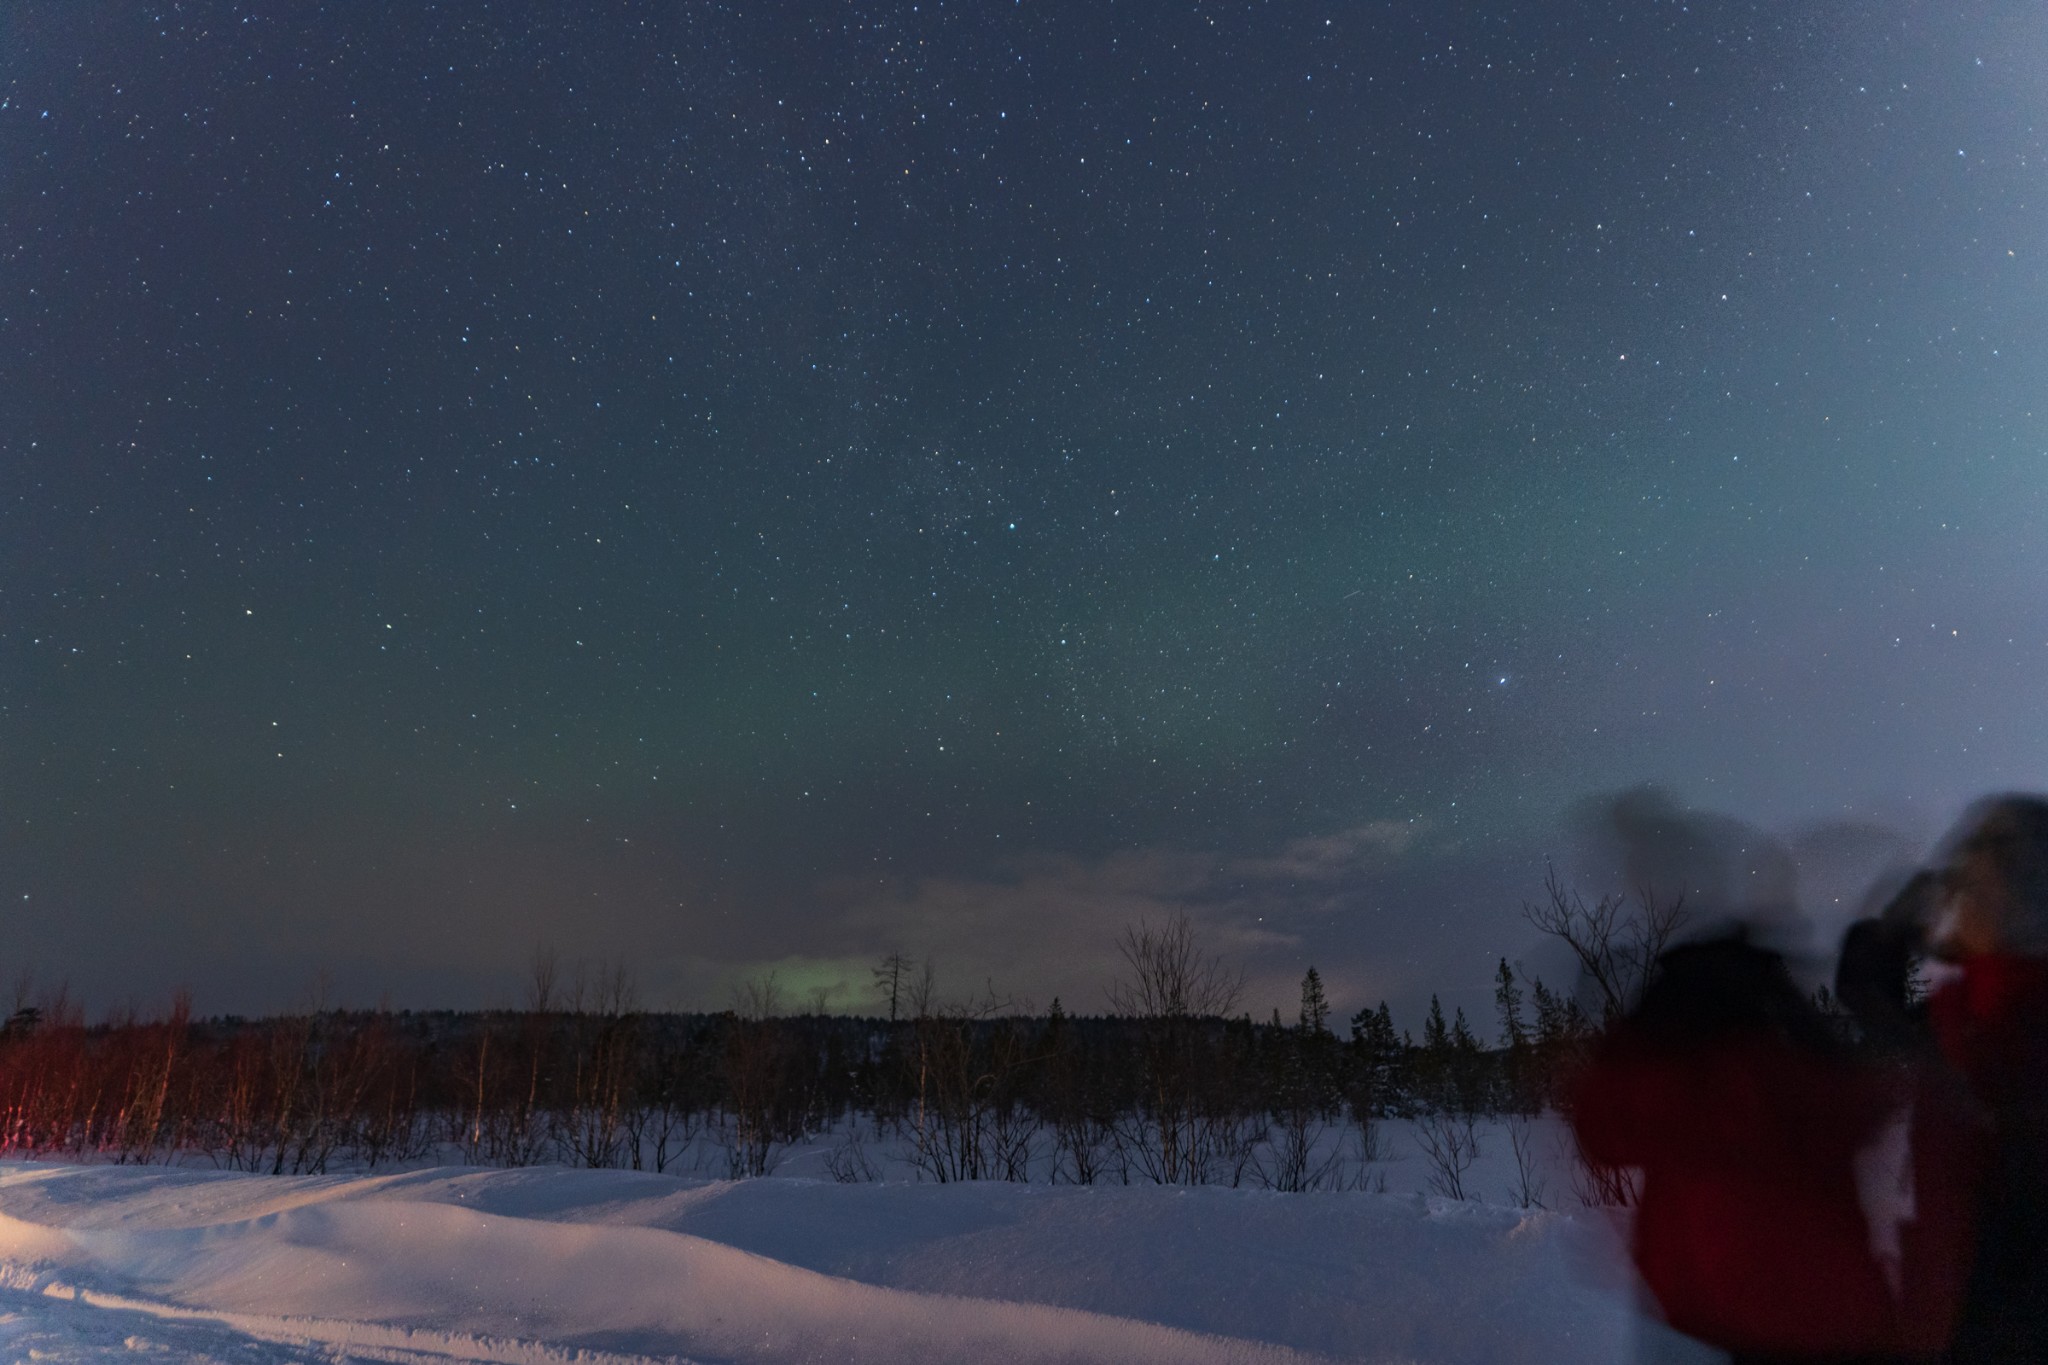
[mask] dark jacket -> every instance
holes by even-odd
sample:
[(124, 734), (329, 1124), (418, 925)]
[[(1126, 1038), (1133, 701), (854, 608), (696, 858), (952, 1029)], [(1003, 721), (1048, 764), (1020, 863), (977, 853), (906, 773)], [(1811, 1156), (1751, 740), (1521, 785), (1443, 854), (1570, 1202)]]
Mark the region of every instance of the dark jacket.
[(1899, 1351), (1914, 1337), (1871, 1249), (1869, 1229), (1857, 1191), (1854, 1158), (1900, 1099), (1883, 1073), (1861, 1063), (1792, 981), (1778, 956), (1734, 938), (1677, 949), (1666, 955), (1639, 1008), (1601, 1040), (1571, 1095), (1570, 1117), (1589, 1162), (1641, 1168), (1633, 1250), (1640, 1275), (1673, 1328), (1732, 1351), (1798, 1359)]
[(1961, 978), (1938, 991), (1931, 1002), (1934, 1030), (1944, 1053), (1959, 1071), (1990, 1118), (1991, 1142), (1978, 1187), (1975, 1256), (1952, 1349), (1954, 1365), (1992, 1365), (2048, 1361), (2048, 960), (2027, 956), (1988, 954), (1963, 960)]

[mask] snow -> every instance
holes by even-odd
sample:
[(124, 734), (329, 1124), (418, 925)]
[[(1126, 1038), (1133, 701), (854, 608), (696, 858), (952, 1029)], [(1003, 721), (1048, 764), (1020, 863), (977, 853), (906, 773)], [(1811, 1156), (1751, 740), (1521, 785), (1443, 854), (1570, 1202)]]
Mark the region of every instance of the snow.
[(997, 1184), (829, 1183), (790, 1177), (728, 1182), (614, 1171), (436, 1169), (378, 1176), (270, 1177), (159, 1168), (0, 1163), (0, 1360), (221, 1362), (364, 1361), (606, 1365), (651, 1360), (716, 1362), (1216, 1362), (1621, 1362), (1635, 1355), (1637, 1330), (1612, 1231), (1598, 1215), (1527, 1210), (1411, 1194)]

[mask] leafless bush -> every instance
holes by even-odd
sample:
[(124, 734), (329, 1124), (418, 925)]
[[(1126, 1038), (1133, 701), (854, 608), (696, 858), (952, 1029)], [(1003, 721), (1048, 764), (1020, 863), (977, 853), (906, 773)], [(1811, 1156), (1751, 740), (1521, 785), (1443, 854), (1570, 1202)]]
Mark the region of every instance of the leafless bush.
[[(579, 967), (566, 1004), (570, 1028), (568, 1066), (570, 1081), (569, 1107), (562, 1119), (561, 1142), (573, 1163), (601, 1169), (628, 1163), (629, 1110), (638, 1046), (637, 994), (626, 968), (599, 966), (593, 979)], [(640, 1165), (636, 1142), (629, 1164)]]
[(119, 1036), (122, 1045), (109, 1050), (112, 1084), (107, 1095), (111, 1108), (97, 1146), (120, 1162), (146, 1163), (155, 1159), (162, 1148), (173, 1141), (171, 1100), (173, 1082), (178, 1078), (181, 1053), (187, 1040), (190, 1006), (189, 998), (180, 992), (167, 1019), (145, 1024), (131, 1018)]
[(1055, 1000), (1041, 1043), (1042, 1059), (1036, 1067), (1037, 1089), (1035, 1099), (1038, 1111), (1051, 1133), (1052, 1148), (1049, 1179), (1056, 1184), (1064, 1179), (1079, 1185), (1093, 1185), (1107, 1170), (1113, 1138), (1113, 1117), (1104, 1096), (1101, 1078), (1090, 1071), (1089, 1058), (1075, 1032), (1073, 1023)]
[(1012, 1003), (988, 989), (978, 1001), (946, 1005), (935, 999), (933, 967), (928, 959), (910, 997), (913, 1010), (906, 1064), (912, 1071), (914, 1103), (905, 1121), (912, 1165), (921, 1175), (941, 1182), (981, 1179), (1027, 1180), (1042, 1120), (1024, 1101), (1019, 1086), (1029, 1068), (1044, 1059), (1035, 1053), (1029, 1031), (1016, 1019), (998, 1019)]
[(1344, 1188), (1367, 1192), (1386, 1193), (1388, 1176), (1382, 1167), (1392, 1156), (1381, 1121), (1373, 1116), (1369, 1104), (1354, 1104), (1348, 1107), (1352, 1122), (1349, 1143), (1354, 1169), (1352, 1176), (1344, 1183)]
[(760, 1177), (772, 1171), (779, 1130), (779, 1104), (788, 1096), (783, 1074), (787, 1058), (787, 1046), (780, 1023), (781, 997), (773, 972), (744, 984), (737, 993), (726, 1041), (724, 1076), (728, 1111), (719, 1129), (727, 1155), (727, 1178)]
[(1641, 1172), (1637, 1168), (1601, 1165), (1589, 1161), (1574, 1141), (1560, 1134), (1557, 1151), (1572, 1173), (1572, 1193), (1582, 1206), (1590, 1208), (1622, 1208), (1635, 1206), (1639, 1201)]
[(559, 1126), (549, 1092), (561, 1060), (557, 1052), (562, 1023), (557, 992), (559, 969), (555, 954), (544, 950), (535, 953), (529, 965), (523, 1010), (508, 1016), (500, 1013), (485, 1017), (459, 1062), (458, 1096), (451, 1116), (451, 1135), (467, 1163), (494, 1166), (524, 1166), (548, 1160), (557, 1153)]
[(1113, 1142), (1112, 1127), (1081, 1111), (1070, 1120), (1056, 1125), (1054, 1129), (1053, 1167), (1050, 1178), (1055, 1184), (1063, 1178), (1074, 1184), (1091, 1186), (1104, 1174)]
[(846, 1131), (832, 1149), (827, 1152), (825, 1160), (827, 1169), (837, 1183), (853, 1183), (872, 1182), (878, 1179), (880, 1172), (868, 1154), (860, 1134), (860, 1124), (856, 1121), (849, 1124)]
[(1248, 1179), (1256, 1181), (1259, 1177), (1258, 1165), (1263, 1146), (1269, 1140), (1271, 1125), (1265, 1115), (1241, 1116), (1233, 1114), (1221, 1123), (1212, 1118), (1204, 1129), (1215, 1135), (1196, 1148), (1197, 1162), (1192, 1168), (1190, 1183), (1203, 1184), (1220, 1182), (1224, 1170), (1228, 1171), (1227, 1183), (1233, 1188), (1244, 1186)]
[(637, 1052), (638, 1079), (622, 1122), (634, 1170), (649, 1164), (656, 1173), (666, 1172), (688, 1149), (703, 1128), (702, 1098), (687, 1085), (686, 1068), (690, 1060), (686, 1050), (665, 1039), (649, 1040), (643, 1034)]
[(1416, 1120), (1414, 1132), (1430, 1167), (1424, 1179), (1431, 1190), (1444, 1197), (1457, 1200), (1468, 1199), (1463, 1179), (1481, 1154), (1474, 1118), (1435, 1111)]
[(1124, 1126), (1122, 1146), (1151, 1180), (1168, 1184), (1207, 1183), (1218, 1160), (1234, 1150), (1242, 1156), (1235, 1114), (1221, 1112), (1216, 1100), (1215, 1050), (1201, 1046), (1215, 1019), (1231, 1013), (1243, 991), (1243, 977), (1201, 948), (1186, 914), (1176, 914), (1158, 926), (1146, 921), (1126, 930), (1117, 943), (1126, 970), (1109, 992), (1116, 1013), (1141, 1022), (1140, 1046), (1145, 1088), (1143, 1111)]
[(1146, 921), (1124, 931), (1116, 944), (1127, 970), (1109, 990), (1112, 1006), (1122, 1015), (1145, 1020), (1215, 1018), (1231, 1013), (1244, 988), (1244, 977), (1201, 948), (1186, 914), (1177, 913), (1158, 926)]
[(1508, 1198), (1516, 1207), (1527, 1209), (1545, 1207), (1546, 1182), (1542, 1176), (1536, 1150), (1533, 1124), (1527, 1117), (1516, 1115), (1507, 1121), (1508, 1134), (1516, 1172), (1515, 1185), (1508, 1191)]
[(1259, 1155), (1254, 1160), (1254, 1172), (1262, 1187), (1282, 1192), (1306, 1192), (1322, 1188), (1336, 1181), (1343, 1157), (1343, 1143), (1328, 1141), (1329, 1127), (1311, 1106), (1298, 1104), (1283, 1110), (1269, 1127)]

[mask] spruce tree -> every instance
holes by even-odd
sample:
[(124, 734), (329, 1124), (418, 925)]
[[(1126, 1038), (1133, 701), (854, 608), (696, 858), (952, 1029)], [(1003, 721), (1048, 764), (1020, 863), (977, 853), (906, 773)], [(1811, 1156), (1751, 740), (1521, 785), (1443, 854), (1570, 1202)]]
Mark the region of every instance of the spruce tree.
[(1428, 1016), (1425, 1022), (1422, 1046), (1425, 1052), (1439, 1057), (1448, 1053), (1451, 1043), (1450, 1032), (1442, 1011), (1439, 998), (1432, 994)]
[(1305, 1034), (1316, 1035), (1328, 1034), (1329, 1006), (1320, 976), (1312, 964), (1307, 970), (1301, 983), (1301, 996), (1299, 1018), (1299, 1027)]
[(1528, 1029), (1522, 1017), (1522, 990), (1507, 960), (1501, 958), (1496, 975), (1496, 1004), (1500, 1017), (1502, 1042), (1505, 1050), (1500, 1077), (1505, 1101), (1517, 1114), (1530, 1114), (1540, 1107), (1537, 1081), (1538, 1069)]
[(1478, 1052), (1480, 1047), (1476, 1038), (1469, 1026), (1461, 1007), (1456, 1009), (1450, 1033), (1450, 1042), (1454, 1051), (1469, 1054)]
[(1395, 1112), (1401, 1107), (1402, 1063), (1406, 1047), (1394, 1028), (1387, 1004), (1383, 1000), (1376, 1010), (1362, 1009), (1351, 1018), (1351, 1041), (1357, 1068), (1358, 1083), (1351, 1101), (1369, 1114), (1384, 1115)]
[(1451, 1033), (1437, 996), (1432, 995), (1429, 1012), (1425, 1020), (1421, 1048), (1413, 1059), (1417, 1095), (1425, 1105), (1440, 1110), (1450, 1107), (1453, 1090), (1453, 1057)]
[(1507, 960), (1502, 957), (1497, 968), (1495, 998), (1501, 1025), (1501, 1039), (1503, 1046), (1513, 1049), (1520, 1049), (1528, 1042), (1528, 1035), (1522, 1016), (1522, 991)]
[(1468, 1114), (1487, 1108), (1487, 1085), (1485, 1055), (1463, 1012), (1459, 1006), (1454, 1013), (1449, 1038), (1448, 1077), (1451, 1091), (1461, 1111)]
[(1534, 982), (1532, 990), (1536, 1021), (1536, 1042), (1547, 1049), (1567, 1038), (1566, 1012), (1563, 1005), (1539, 978)]

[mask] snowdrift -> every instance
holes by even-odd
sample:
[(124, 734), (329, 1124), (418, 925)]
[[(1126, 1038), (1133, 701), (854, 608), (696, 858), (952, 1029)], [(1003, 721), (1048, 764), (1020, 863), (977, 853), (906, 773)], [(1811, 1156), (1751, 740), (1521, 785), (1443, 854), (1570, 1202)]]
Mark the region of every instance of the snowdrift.
[(146, 1168), (0, 1164), (0, 1350), (13, 1359), (303, 1360), (606, 1362), (1177, 1362), (1620, 1362), (1630, 1353), (1631, 1318), (1609, 1231), (1595, 1218), (1404, 1196), (1351, 1193), (1296, 1195), (1205, 1189), (822, 1183), (781, 1178), (731, 1183), (603, 1171), (440, 1169), (380, 1177), (277, 1178)]

